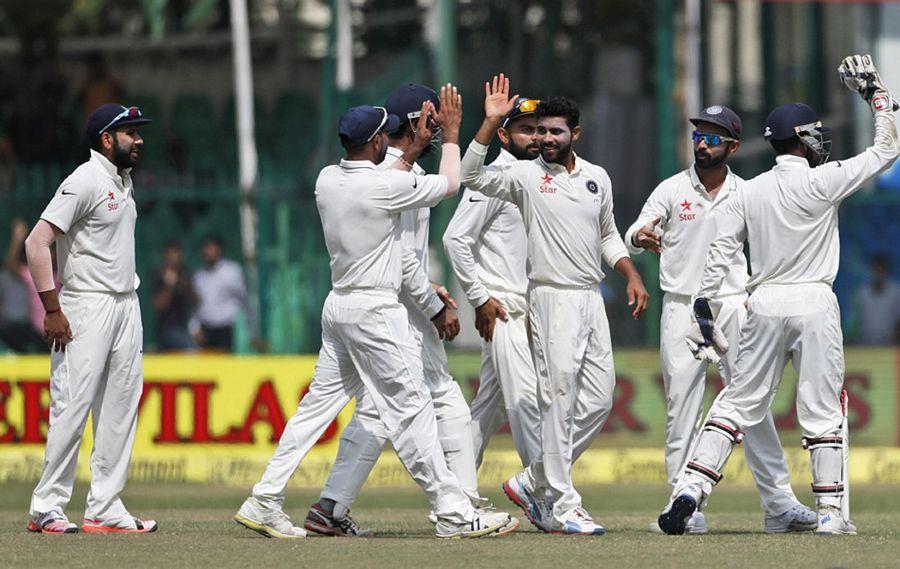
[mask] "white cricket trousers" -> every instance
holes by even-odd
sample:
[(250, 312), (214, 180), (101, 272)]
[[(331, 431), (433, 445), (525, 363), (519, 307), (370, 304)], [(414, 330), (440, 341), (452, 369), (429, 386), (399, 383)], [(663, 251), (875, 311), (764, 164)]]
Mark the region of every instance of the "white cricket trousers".
[[(743, 328), (731, 382), (717, 397), (707, 418), (745, 432), (760, 423), (769, 415), (769, 410), (780, 385), (784, 368), (790, 360), (799, 375), (796, 403), (798, 418), (804, 437), (812, 439), (840, 434), (842, 415), (840, 396), (844, 378), (843, 342), (837, 298), (827, 284), (762, 285), (749, 297), (747, 320)], [(691, 462), (720, 473), (731, 452), (731, 444), (727, 438), (708, 430), (702, 430), (694, 447)], [(812, 451), (812, 470), (814, 485), (832, 483), (841, 479), (840, 449), (821, 449)], [(699, 483), (706, 496), (711, 492), (713, 481), (694, 470), (686, 469), (677, 484), (674, 496), (688, 484)]]
[(396, 294), (390, 291), (367, 290), (347, 293), (332, 291), (324, 303), (322, 319), (322, 346), (310, 389), (299, 405), (297, 412), (289, 421), (261, 479), (253, 488), (252, 495), (267, 504), (282, 508), (288, 481), (300, 463), (334, 418), (364, 387), (402, 463), (426, 494), (433, 510), (439, 518), (456, 523), (471, 521), (474, 511), (456, 478), (447, 467), (438, 436), (434, 407), (423, 377), (420, 346), (411, 329), (406, 309), (398, 302)]
[(538, 379), (537, 394), (542, 426), (542, 458), (526, 470), (526, 486), (540, 494), (542, 487), (553, 504), (553, 517), (563, 525), (573, 510), (581, 506), (581, 497), (574, 487), (571, 474), (574, 461), (586, 450), (607, 419), (612, 408), (615, 375), (608, 321), (599, 285), (588, 288), (569, 288), (531, 284), (528, 295), (528, 310), (533, 360)]
[(484, 452), (492, 435), (508, 420), (516, 449), (524, 467), (539, 459), (541, 452), (541, 437), (540, 412), (537, 405), (537, 380), (528, 340), (526, 305), (524, 296), (512, 294), (494, 294), (508, 313), (508, 322), (496, 320), (492, 342), (482, 340), (481, 351), (480, 386), (471, 406), (473, 444), (476, 452), (476, 465), (481, 466)]
[[(444, 346), (432, 322), (417, 307), (404, 302), (409, 318), (409, 322), (420, 350), (425, 385), (430, 394), (437, 423), (438, 435), (447, 465), (468, 497), (476, 502), (479, 495), (475, 461), (475, 454), (470, 432), (470, 411), (458, 383), (451, 376)], [(342, 432), (337, 456), (320, 498), (332, 500), (349, 510), (369, 476), (389, 438), (377, 408), (366, 389), (357, 398), (355, 413)]]
[[(661, 361), (666, 393), (667, 415), (665, 447), (667, 476), (671, 487), (674, 487), (689, 457), (690, 446), (700, 431), (708, 363), (695, 359), (686, 345), (685, 338), (693, 321), (692, 301), (690, 296), (665, 293), (661, 321)], [(789, 510), (798, 501), (791, 488), (788, 469), (771, 412), (767, 411), (761, 422), (747, 429), (744, 440), (746, 461), (760, 493), (762, 507), (765, 512), (777, 515)], [(725, 386), (731, 382), (732, 371), (738, 352), (742, 326), (746, 320), (745, 293), (720, 297), (721, 307), (716, 321), (731, 346), (721, 360), (719, 370)]]
[(29, 510), (32, 517), (54, 510), (63, 512), (70, 499), (75, 479), (78, 454), (88, 414), (92, 416), (93, 446), (90, 460), (91, 480), (84, 518), (111, 523), (129, 515), (119, 496), (126, 483), (137, 421), (139, 403), (143, 388), (142, 359), (143, 330), (137, 293), (74, 292), (64, 289), (60, 296), (60, 305), (70, 324), (74, 339), (67, 344), (65, 352), (51, 352), (51, 406), (42, 476), (33, 494)]

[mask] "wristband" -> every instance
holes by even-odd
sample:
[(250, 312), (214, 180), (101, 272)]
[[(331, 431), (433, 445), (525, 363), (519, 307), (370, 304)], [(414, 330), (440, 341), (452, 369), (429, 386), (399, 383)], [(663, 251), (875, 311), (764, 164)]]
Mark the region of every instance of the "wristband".
[(45, 308), (45, 314), (47, 314), (47, 315), (56, 313), (61, 312), (61, 306), (53, 310), (46, 310)]

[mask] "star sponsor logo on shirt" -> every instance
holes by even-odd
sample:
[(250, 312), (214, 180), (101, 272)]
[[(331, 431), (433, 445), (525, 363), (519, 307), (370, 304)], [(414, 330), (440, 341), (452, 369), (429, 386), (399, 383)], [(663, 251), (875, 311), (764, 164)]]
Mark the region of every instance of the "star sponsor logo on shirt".
[(108, 205), (108, 211), (115, 211), (119, 208), (119, 204), (115, 200), (115, 196), (114, 192), (110, 191), (107, 195), (109, 200)]
[(679, 215), (679, 221), (694, 221), (696, 218), (696, 214), (692, 212), (692, 203), (686, 200), (678, 205), (683, 209)]
[(557, 190), (552, 186), (552, 182), (553, 178), (548, 174), (544, 174), (546, 175), (541, 178), (542, 182), (538, 190), (542, 193), (551, 194), (555, 194)]

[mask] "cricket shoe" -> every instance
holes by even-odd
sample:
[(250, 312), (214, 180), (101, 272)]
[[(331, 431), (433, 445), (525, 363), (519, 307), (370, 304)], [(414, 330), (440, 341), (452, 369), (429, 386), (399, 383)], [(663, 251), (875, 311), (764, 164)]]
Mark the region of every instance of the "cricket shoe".
[(857, 529), (851, 521), (845, 521), (839, 508), (826, 506), (820, 507), (816, 531), (816, 535), (857, 535)]
[(604, 535), (605, 529), (599, 524), (595, 523), (593, 519), (583, 507), (577, 507), (569, 514), (564, 523), (561, 523), (554, 518), (552, 522), (550, 533), (556, 534), (579, 535)]
[(120, 533), (139, 534), (156, 532), (158, 528), (157, 522), (153, 520), (142, 520), (129, 515), (112, 521), (104, 521), (92, 519), (85, 519), (81, 528), (84, 533)]
[(303, 528), (293, 526), (289, 516), (280, 509), (267, 506), (255, 498), (250, 496), (243, 504), (233, 518), (237, 523), (266, 537), (282, 539), (293, 539), (306, 537), (307, 533)]
[[(706, 521), (705, 516), (702, 512), (695, 511), (686, 524), (686, 533), (690, 535), (704, 535), (709, 533), (709, 529)], [(652, 533), (664, 534), (657, 521), (651, 523), (649, 528)]]
[[(519, 529), (520, 523), (518, 519), (510, 515), (509, 518), (509, 522), (502, 528), (496, 532), (490, 535), (490, 537), (498, 537), (509, 534)], [(496, 506), (486, 498), (480, 498), (476, 501), (480, 504), (476, 509), (476, 512), (481, 515), (497, 513)]]
[(79, 529), (74, 523), (69, 522), (65, 515), (57, 510), (53, 510), (49, 512), (40, 514), (35, 518), (30, 518), (26, 528), (30, 532), (51, 535), (78, 533)]
[(498, 532), (510, 523), (510, 518), (509, 514), (501, 512), (482, 512), (476, 510), (471, 521), (458, 524), (439, 519), (435, 527), (436, 531), (435, 535), (439, 538), (475, 538), (487, 536)]
[(818, 525), (818, 520), (816, 514), (809, 508), (802, 504), (798, 503), (792, 506), (789, 510), (779, 515), (766, 514), (765, 519), (765, 533), (790, 533), (810, 531), (815, 530)]
[(373, 537), (374, 531), (370, 529), (361, 527), (348, 513), (339, 519), (334, 517), (333, 513), (329, 513), (317, 502), (311, 506), (304, 523), (304, 529), (326, 536), (347, 537)]
[(523, 474), (520, 473), (503, 483), (502, 488), (507, 497), (522, 510), (526, 517), (536, 528), (545, 533), (551, 532), (552, 514), (552, 508), (549, 508), (545, 500), (536, 498), (527, 488), (523, 480)]
[(670, 535), (681, 535), (685, 533), (688, 521), (697, 509), (700, 500), (702, 496), (702, 492), (698, 485), (692, 484), (685, 488), (682, 494), (676, 497), (670, 505), (668, 509), (661, 514), (658, 519), (658, 525), (663, 532)]

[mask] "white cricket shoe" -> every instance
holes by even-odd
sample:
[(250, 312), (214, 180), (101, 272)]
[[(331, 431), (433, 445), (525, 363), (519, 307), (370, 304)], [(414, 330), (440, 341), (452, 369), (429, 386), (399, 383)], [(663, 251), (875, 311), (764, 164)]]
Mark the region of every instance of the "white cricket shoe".
[(687, 524), (697, 510), (703, 496), (701, 488), (696, 484), (690, 484), (676, 497), (665, 511), (658, 517), (658, 525), (663, 532), (670, 535), (681, 535), (685, 533), (687, 529)]
[(27, 526), (27, 531), (35, 533), (41, 533), (51, 535), (78, 533), (78, 526), (70, 522), (64, 514), (59, 509), (54, 509), (49, 512), (43, 513), (33, 518), (29, 518)]
[(857, 535), (857, 529), (852, 522), (843, 520), (840, 509), (835, 507), (827, 506), (820, 506), (817, 526), (816, 531), (816, 535)]
[[(508, 524), (496, 532), (490, 535), (490, 537), (498, 537), (509, 534), (519, 529), (520, 523), (518, 519), (510, 515)], [(476, 512), (483, 515), (488, 514), (497, 513), (497, 510), (494, 504), (489, 500), (485, 498), (478, 498), (477, 501)]]
[(487, 536), (497, 532), (506, 527), (510, 522), (510, 518), (509, 514), (500, 512), (484, 512), (476, 511), (471, 521), (458, 524), (444, 520), (438, 520), (435, 529), (435, 535), (439, 538), (474, 538)]
[(545, 499), (540, 499), (536, 497), (529, 491), (524, 483), (523, 474), (520, 473), (503, 483), (502, 488), (507, 497), (516, 505), (521, 508), (526, 517), (536, 528), (545, 533), (551, 533), (552, 517), (552, 507), (547, 503)]
[(802, 504), (798, 503), (792, 506), (789, 510), (779, 515), (766, 514), (765, 519), (765, 533), (791, 533), (809, 531), (815, 530), (818, 525), (817, 515), (809, 508)]
[(557, 534), (578, 535), (604, 535), (605, 529), (602, 525), (595, 523), (593, 519), (587, 511), (582, 507), (578, 507), (573, 510), (567, 516), (563, 524), (554, 518), (552, 522), (551, 533)]
[(284, 539), (304, 538), (307, 534), (305, 529), (293, 526), (289, 516), (280, 509), (269, 507), (252, 496), (247, 498), (233, 518), (237, 523), (266, 537)]
[[(685, 533), (692, 535), (704, 535), (709, 533), (709, 529), (704, 514), (699, 511), (695, 511), (689, 520), (687, 521)], [(650, 524), (649, 528), (652, 533), (661, 534), (665, 533), (660, 527), (658, 521), (655, 521)]]

